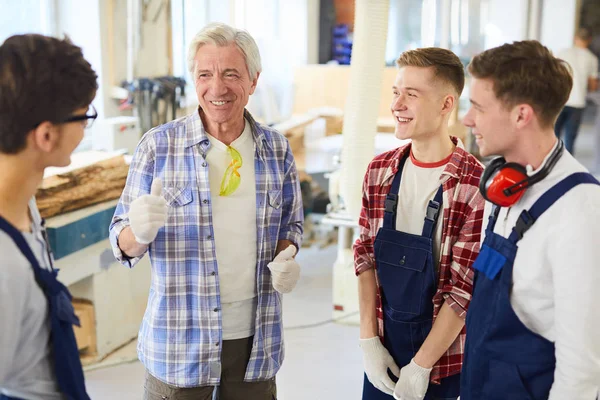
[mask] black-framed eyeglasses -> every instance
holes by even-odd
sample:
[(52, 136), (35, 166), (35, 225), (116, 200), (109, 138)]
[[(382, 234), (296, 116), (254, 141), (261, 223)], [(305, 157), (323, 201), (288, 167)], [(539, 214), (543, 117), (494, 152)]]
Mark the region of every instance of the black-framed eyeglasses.
[(84, 128), (90, 128), (98, 116), (97, 112), (93, 105), (91, 105), (85, 115), (75, 115), (58, 122), (59, 123), (67, 123), (80, 121), (84, 121)]

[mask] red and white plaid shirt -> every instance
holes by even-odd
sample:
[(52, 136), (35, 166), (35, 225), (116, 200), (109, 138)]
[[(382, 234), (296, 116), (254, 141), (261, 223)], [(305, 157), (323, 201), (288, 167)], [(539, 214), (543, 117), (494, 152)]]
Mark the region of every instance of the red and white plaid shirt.
[[(473, 286), (473, 271), (471, 267), (479, 252), (484, 206), (485, 202), (478, 189), (478, 185), (483, 171), (483, 166), (475, 157), (467, 152), (458, 139), (452, 138), (456, 146), (451, 158), (440, 177), (440, 183), (443, 187), (443, 220), (437, 291), (433, 298), (434, 310), (434, 322), (444, 301), (464, 319), (470, 302)], [(379, 155), (369, 164), (363, 187), (363, 204), (359, 221), (360, 235), (354, 246), (355, 271), (357, 275), (376, 266), (374, 256), (373, 244), (378, 231), (383, 223), (386, 196), (389, 192), (393, 178), (398, 171), (399, 162), (410, 149), (409, 144), (402, 147)], [(431, 381), (437, 383), (443, 378), (459, 373), (462, 367), (465, 339), (465, 327), (458, 338), (436, 364), (431, 373)], [(383, 313), (381, 303), (381, 292), (378, 284), (377, 304), (377, 313), (379, 336), (383, 338)]]

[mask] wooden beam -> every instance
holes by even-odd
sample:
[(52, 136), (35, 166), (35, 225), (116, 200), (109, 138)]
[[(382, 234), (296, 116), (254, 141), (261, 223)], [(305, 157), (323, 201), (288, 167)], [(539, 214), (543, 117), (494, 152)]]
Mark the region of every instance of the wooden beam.
[(67, 173), (49, 177), (43, 180), (41, 187), (37, 190), (36, 199), (37, 205), (43, 218), (47, 218), (113, 199), (119, 198), (125, 185), (129, 167), (122, 156), (117, 156)]

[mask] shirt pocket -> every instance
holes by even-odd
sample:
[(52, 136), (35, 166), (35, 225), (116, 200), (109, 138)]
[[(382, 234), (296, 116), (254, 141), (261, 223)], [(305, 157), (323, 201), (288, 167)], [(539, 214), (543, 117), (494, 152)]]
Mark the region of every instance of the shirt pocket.
[(193, 204), (193, 190), (188, 186), (183, 187), (167, 187), (163, 188), (163, 196), (167, 203), (167, 221), (164, 228), (164, 239), (167, 241), (185, 239), (187, 231), (198, 224), (196, 210)]
[(163, 188), (163, 195), (169, 207), (179, 207), (187, 205), (193, 201), (193, 194), (191, 189), (187, 186), (185, 187), (167, 187)]
[(280, 209), (282, 202), (282, 191), (281, 189), (278, 189), (274, 190), (269, 190), (268, 193), (268, 202), (271, 207), (275, 209)]

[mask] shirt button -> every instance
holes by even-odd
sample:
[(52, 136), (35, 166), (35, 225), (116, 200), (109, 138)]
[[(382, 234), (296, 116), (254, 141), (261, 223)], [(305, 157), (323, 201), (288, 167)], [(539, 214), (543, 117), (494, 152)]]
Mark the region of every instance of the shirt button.
[(205, 163), (204, 161), (202, 164), (202, 167), (206, 167), (207, 165), (206, 161)]
[(211, 235), (207, 236), (208, 241), (209, 240), (212, 240), (213, 236)]
[(215, 309), (212, 311), (217, 312), (220, 310), (218, 308), (213, 308)]
[(216, 345), (215, 346), (219, 347), (217, 346), (219, 346), (219, 342), (218, 342), (214, 344)]
[(214, 271), (210, 274), (213, 276), (217, 275), (216, 274), (216, 272)]
[(208, 202), (207, 198), (206, 200), (205, 198), (203, 201), (204, 204), (207, 204)]

